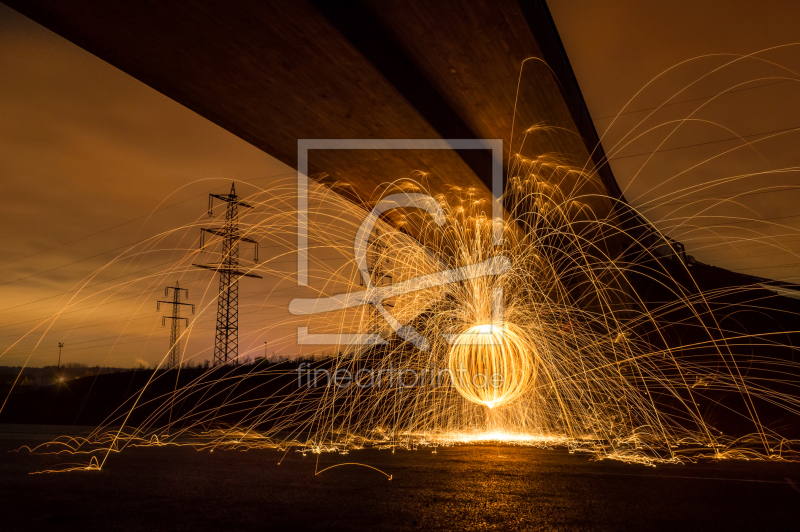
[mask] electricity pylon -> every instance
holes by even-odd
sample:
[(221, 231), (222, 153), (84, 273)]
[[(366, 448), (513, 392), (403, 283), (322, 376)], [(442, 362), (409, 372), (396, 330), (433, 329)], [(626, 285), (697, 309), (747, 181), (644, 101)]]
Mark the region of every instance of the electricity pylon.
[[(375, 287), (382, 285), (385, 279), (391, 282), (393, 277), (383, 264), (389, 260), (386, 256), (387, 244), (380, 240), (380, 231), (376, 230), (376, 236), (374, 239), (370, 236), (367, 243), (367, 248), (368, 252), (367, 257), (368, 262), (367, 271), (371, 279), (372, 286)], [(381, 317), (376, 307), (369, 305), (369, 334), (380, 334), (381, 330)], [(382, 305), (387, 308), (394, 308), (394, 303), (390, 302), (386, 302)], [(361, 279), (361, 284), (363, 287), (363, 279)]]
[(229, 194), (209, 194), (209, 204), (208, 215), (212, 215), (214, 197), (227, 203), (224, 227), (201, 228), (200, 249), (204, 247), (204, 234), (208, 233), (221, 237), (223, 245), (221, 262), (213, 264), (192, 264), (194, 266), (218, 272), (220, 277), (215, 345), (213, 361), (214, 366), (237, 362), (238, 356), (238, 283), (240, 277), (262, 278), (260, 276), (250, 273), (239, 268), (239, 242), (246, 242), (255, 244), (254, 262), (258, 262), (258, 242), (243, 235), (238, 229), (238, 207), (253, 209), (251, 205), (239, 199), (235, 191), (234, 183)]
[(196, 311), (193, 304), (179, 302), (181, 290), (185, 293), (185, 299), (188, 299), (188, 290), (180, 287), (177, 281), (175, 287), (165, 287), (165, 297), (169, 297), (169, 289), (173, 290), (173, 301), (165, 301), (159, 300), (157, 303), (157, 311), (162, 303), (172, 305), (172, 316), (162, 316), (162, 326), (164, 326), (166, 319), (171, 319), (170, 351), (167, 360), (166, 369), (177, 369), (180, 365), (180, 351), (179, 347), (180, 327), (180, 320), (185, 320), (188, 328), (188, 318), (180, 318), (180, 305), (191, 306), (192, 315)]

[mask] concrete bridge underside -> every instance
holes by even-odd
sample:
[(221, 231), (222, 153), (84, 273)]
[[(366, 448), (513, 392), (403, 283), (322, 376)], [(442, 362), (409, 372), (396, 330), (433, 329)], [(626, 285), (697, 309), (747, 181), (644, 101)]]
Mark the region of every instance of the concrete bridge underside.
[[(581, 166), (593, 167), (605, 157), (544, 0), (460, 0), (385, 2), (374, 0), (211, 1), (131, 2), (32, 0), (7, 0), (6, 4), (294, 168), (297, 164), (297, 140), (327, 138), (388, 139), (486, 138), (504, 140), (504, 167), (510, 152), (519, 150), (524, 131), (534, 125), (556, 126), (555, 132), (528, 136), (525, 154), (558, 154)], [(361, 198), (370, 198), (377, 184), (407, 177), (415, 170), (428, 171), (431, 188), (440, 193), (448, 185), (479, 188), (488, 193), (492, 156), (479, 150), (452, 152), (338, 151), (314, 151), (310, 157), (310, 174), (327, 174), (330, 181), (348, 183)], [(599, 166), (600, 188), (614, 198), (620, 192), (607, 166)], [(593, 208), (607, 213), (611, 202), (597, 201)]]

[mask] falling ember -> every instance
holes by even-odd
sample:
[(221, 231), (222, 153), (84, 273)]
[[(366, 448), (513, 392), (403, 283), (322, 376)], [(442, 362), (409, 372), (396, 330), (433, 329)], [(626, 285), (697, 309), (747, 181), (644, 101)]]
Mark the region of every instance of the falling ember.
[[(713, 304), (714, 292), (685, 292), (678, 281), (690, 273), (688, 264), (657, 253), (663, 237), (629, 231), (595, 188), (597, 175), (543, 156), (535, 160), (512, 159), (504, 204), (516, 206), (502, 222), (502, 239), (493, 238), (494, 223), (468, 193), (453, 191), (403, 213), (403, 232), (376, 218), (374, 232), (360, 231), (375, 203), (356, 204), (322, 187), (311, 188), (309, 196), (320, 209), (307, 232), (314, 249), (325, 251), (316, 274), (325, 284), (303, 288), (317, 291), (308, 312), (292, 314), (298, 335), (274, 341), (296, 342), (316, 335), (340, 348), (293, 364), (260, 363), (212, 367), (158, 401), (142, 401), (144, 388), (131, 408), (86, 439), (49, 442), (67, 452), (99, 456), (99, 464), (128, 445), (189, 445), (199, 449), (294, 449), (303, 453), (346, 452), (367, 447), (393, 450), (489, 440), (543, 446), (559, 445), (605, 458), (644, 463), (679, 462), (699, 457), (796, 458), (796, 443), (763, 428), (755, 405), (769, 403), (793, 412), (800, 401), (796, 395), (768, 387), (755, 372), (742, 374), (735, 363), (748, 361), (731, 348), (742, 338), (719, 323), (726, 315)], [(253, 207), (241, 220), (242, 235), (278, 249), (295, 238), (296, 213), (271, 206), (296, 203), (294, 182), (246, 197)], [(707, 392), (733, 394), (746, 401), (745, 438), (731, 437), (707, 422), (706, 415), (716, 399)], [(248, 272), (294, 284), (296, 272), (281, 267), (287, 254), (248, 264)], [(434, 199), (425, 182), (388, 184), (377, 196), (398, 203), (408, 191)], [(170, 279), (191, 269), (199, 251), (193, 247), (183, 260), (162, 273)], [(674, 294), (668, 305), (648, 306), (645, 295), (653, 288)], [(154, 372), (147, 386), (162, 386), (170, 372)], [(353, 259), (354, 241), (366, 244), (361, 263)], [(218, 307), (214, 300), (199, 304), (200, 317)], [(667, 335), (683, 331), (683, 345), (676, 347)], [(761, 368), (790, 363), (775, 357), (763, 361)], [(126, 424), (135, 416), (148, 420), (133, 429)], [(182, 333), (188, 343), (194, 324)], [(193, 223), (183, 229), (196, 234)]]
[(457, 336), (450, 351), (448, 364), (453, 384), (456, 389), (463, 397), (472, 402), (484, 405), (491, 409), (514, 400), (524, 393), (535, 379), (536, 368), (534, 350), (530, 342), (526, 341), (517, 327), (506, 323), (477, 325)]

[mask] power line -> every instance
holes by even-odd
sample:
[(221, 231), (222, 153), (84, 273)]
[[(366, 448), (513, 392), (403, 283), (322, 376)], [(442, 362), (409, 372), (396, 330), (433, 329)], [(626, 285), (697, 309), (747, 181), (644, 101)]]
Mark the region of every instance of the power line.
[(243, 201), (236, 195), (234, 183), (229, 194), (209, 194), (209, 204), (208, 215), (212, 215), (214, 197), (226, 203), (225, 225), (221, 227), (202, 228), (200, 247), (204, 247), (202, 237), (206, 232), (221, 237), (223, 242), (222, 261), (214, 265), (194, 264), (192, 265), (217, 272), (220, 278), (215, 345), (213, 360), (214, 366), (238, 362), (238, 296), (239, 278), (244, 277), (263, 278), (239, 268), (239, 242), (247, 242), (255, 244), (254, 262), (258, 262), (258, 242), (245, 236), (240, 231), (238, 226), (239, 220), (238, 207), (252, 209), (253, 206)]
[[(153, 237), (147, 237), (140, 240), (134, 241), (99, 253), (91, 256), (87, 257), (46, 270), (38, 272), (14, 279), (0, 284), (0, 286), (3, 286), (55, 271), (65, 267), (80, 263), (103, 255), (108, 253), (139, 244), (151, 239)], [(288, 248), (290, 246), (288, 243), (271, 246), (266, 246), (269, 248), (284, 247)], [(150, 252), (167, 251), (157, 249)], [(338, 240), (341, 242), (349, 242), (349, 240)]]
[[(151, 213), (134, 218), (105, 229), (78, 238), (22, 257), (0, 263), (0, 266), (13, 263), (45, 253), (103, 233), (151, 216), (156, 213), (164, 211), (193, 200), (204, 195), (206, 193), (201, 193), (174, 204), (151, 212)], [(295, 174), (293, 173), (283, 173), (264, 177), (251, 179), (250, 181), (256, 181), (262, 179), (267, 179)]]
[(195, 311), (195, 306), (192, 304), (180, 302), (180, 295), (182, 291), (188, 300), (188, 289), (178, 287), (180, 283), (176, 281), (175, 287), (165, 287), (165, 296), (169, 296), (169, 290), (173, 290), (173, 301), (157, 301), (157, 310), (160, 310), (161, 303), (172, 305), (172, 312), (171, 316), (162, 316), (162, 326), (164, 326), (166, 319), (171, 319), (170, 349), (167, 360), (166, 369), (176, 369), (180, 367), (180, 351), (179, 347), (180, 327), (180, 321), (184, 320), (188, 328), (188, 318), (180, 318), (180, 306), (191, 306), (192, 315)]

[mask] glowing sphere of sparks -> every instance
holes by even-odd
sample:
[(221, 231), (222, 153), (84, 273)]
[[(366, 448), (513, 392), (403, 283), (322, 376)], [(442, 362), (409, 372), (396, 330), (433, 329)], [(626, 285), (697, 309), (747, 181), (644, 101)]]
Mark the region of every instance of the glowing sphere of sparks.
[(516, 398), (523, 394), (535, 378), (536, 366), (533, 346), (526, 340), (517, 327), (506, 323), (500, 325), (476, 325), (457, 336), (451, 347), (448, 363), (452, 381), (457, 391), (469, 401), (493, 408)]

